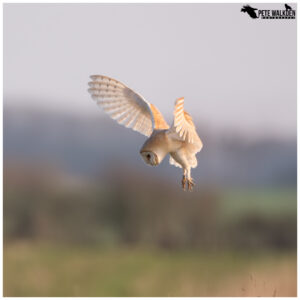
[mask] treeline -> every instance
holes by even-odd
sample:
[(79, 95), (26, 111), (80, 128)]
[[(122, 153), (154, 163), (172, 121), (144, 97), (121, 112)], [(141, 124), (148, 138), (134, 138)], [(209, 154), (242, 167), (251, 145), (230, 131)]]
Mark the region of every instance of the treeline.
[(296, 216), (267, 217), (252, 213), (242, 217), (237, 216), (231, 220), (223, 220), (220, 205), (220, 191), (214, 186), (197, 187), (193, 193), (186, 193), (182, 192), (178, 182), (164, 183), (153, 177), (148, 177), (143, 174), (138, 174), (128, 169), (112, 171), (105, 176), (100, 176), (93, 182), (87, 182), (71, 177), (56, 170), (52, 170), (47, 166), (32, 167), (9, 164), (4, 167), (4, 242), (24, 239), (63, 243), (77, 243), (85, 245), (96, 243), (105, 246), (120, 244), (133, 245), (144, 245), (170, 249), (181, 248), (217, 249), (224, 248), (263, 249), (267, 248), (282, 249), (296, 249), (296, 229), (297, 221)]

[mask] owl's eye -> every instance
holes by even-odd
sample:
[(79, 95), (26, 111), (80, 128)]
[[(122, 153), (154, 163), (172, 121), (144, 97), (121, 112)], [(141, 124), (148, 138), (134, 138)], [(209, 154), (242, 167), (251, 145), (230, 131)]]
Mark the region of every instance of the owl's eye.
[(150, 154), (147, 154), (147, 159), (150, 160), (151, 156)]

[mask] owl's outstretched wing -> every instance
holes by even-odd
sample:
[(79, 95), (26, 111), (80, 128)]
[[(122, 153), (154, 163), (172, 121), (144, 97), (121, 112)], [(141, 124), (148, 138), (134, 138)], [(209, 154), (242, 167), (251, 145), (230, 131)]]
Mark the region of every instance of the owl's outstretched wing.
[(112, 118), (120, 124), (139, 132), (149, 137), (154, 129), (168, 129), (169, 127), (159, 110), (152, 104), (147, 101), (140, 95), (132, 90), (122, 83), (106, 76), (98, 75), (93, 75), (89, 77), (93, 80), (89, 84), (90, 88), (88, 90), (92, 97), (103, 110)]
[(174, 121), (172, 126), (170, 130), (170, 132), (174, 132), (180, 140), (185, 141), (188, 143), (193, 144), (201, 149), (202, 145), (202, 143), (196, 131), (196, 129), (191, 116), (184, 109), (184, 97), (177, 99), (175, 103), (174, 114)]
[[(169, 137), (175, 139), (180, 140), (185, 142), (183, 148), (184, 146), (184, 151), (185, 157), (192, 168), (197, 167), (197, 160), (195, 154), (199, 152), (202, 148), (203, 144), (196, 131), (196, 129), (191, 116), (184, 109), (184, 98), (180, 98), (175, 101), (174, 116), (174, 121), (172, 127), (168, 131)], [(178, 167), (183, 167), (178, 163), (170, 156), (170, 164), (174, 165)]]

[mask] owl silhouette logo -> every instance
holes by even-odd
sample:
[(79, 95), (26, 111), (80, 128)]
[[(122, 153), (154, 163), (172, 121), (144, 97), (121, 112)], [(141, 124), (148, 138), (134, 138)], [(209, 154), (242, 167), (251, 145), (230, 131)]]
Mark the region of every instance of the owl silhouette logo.
[(291, 6), (290, 6), (287, 4), (285, 4), (285, 9), (287, 10), (291, 10), (292, 9)]
[(250, 17), (255, 19), (259, 17), (257, 15), (255, 11), (256, 10), (258, 9), (256, 8), (254, 8), (248, 5), (244, 5), (241, 10), (241, 12), (248, 13), (248, 14)]

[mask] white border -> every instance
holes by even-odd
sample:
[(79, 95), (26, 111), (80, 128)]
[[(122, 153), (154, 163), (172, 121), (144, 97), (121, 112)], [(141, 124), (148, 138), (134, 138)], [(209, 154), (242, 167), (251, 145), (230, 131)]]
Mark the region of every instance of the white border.
[[(220, 0), (218, 1), (209, 1), (211, 2), (203, 1), (190, 0), (187, 2), (166, 0), (162, 1), (140, 1), (136, 0), (102, 1), (90, 0), (86, 2), (82, 1), (76, 1), (65, 0), (61, 2), (57, 1), (24, 1), (20, 0), (18, 1), (6, 1), (2, 3), (1, 7), (0, 20), (2, 20), (1, 25), (1, 52), (2, 56), (0, 68), (2, 70), (1, 75), (0, 85), (2, 93), (1, 118), (0, 128), (1, 136), (1, 162), (1, 178), (2, 178), (0, 187), (2, 203), (0, 210), (0, 213), (2, 220), (0, 227), (1, 231), (1, 243), (0, 252), (1, 256), (0, 263), (1, 273), (0, 294), (3, 298), (3, 4), (10, 3), (22, 4), (35, 3), (67, 4), (92, 3), (114, 3), (118, 4), (123, 3), (180, 3), (184, 4), (193, 3), (218, 4), (229, 4), (236, 3), (245, 4), (254, 3), (258, 4), (273, 3), (286, 3), (283, 1), (274, 0), (256, 1), (246, 1), (244, 2), (235, 0), (227, 1)], [(297, 116), (299, 115), (298, 94), (299, 81), (298, 79), (299, 61), (297, 56)], [(299, 157), (300, 150), (299, 149), (299, 123), (297, 117), (297, 157)], [(299, 257), (299, 236), (300, 226), (298, 220), (297, 225), (297, 257)], [(297, 49), (299, 49), (299, 23), (297, 20)], [(164, 299), (161, 297), (137, 297), (137, 299)], [(116, 297), (92, 297), (90, 298), (113, 299), (119, 299)], [(299, 216), (299, 198), (297, 192), (297, 216)], [(297, 288), (299, 292), (299, 285), (300, 281), (299, 277), (299, 260), (298, 263), (298, 274), (297, 278), (298, 286)], [(35, 299), (53, 299), (50, 297), (35, 297)], [(175, 297), (171, 299), (185, 299), (189, 297)], [(74, 298), (72, 297), (56, 297), (59, 299)], [(218, 299), (216, 296), (202, 299)], [(297, 5), (295, 1), (292, 2), (286, 1), (290, 4)], [(300, 181), (297, 173), (297, 187)], [(297, 171), (299, 168), (299, 161), (297, 158)], [(257, 299), (253, 297), (246, 297), (249, 299)], [(10, 299), (18, 299), (20, 298), (11, 297)], [(298, 11), (296, 14), (296, 21), (298, 17)], [(85, 297), (75, 297), (78, 298), (87, 298)], [(235, 297), (237, 300), (239, 297)]]

